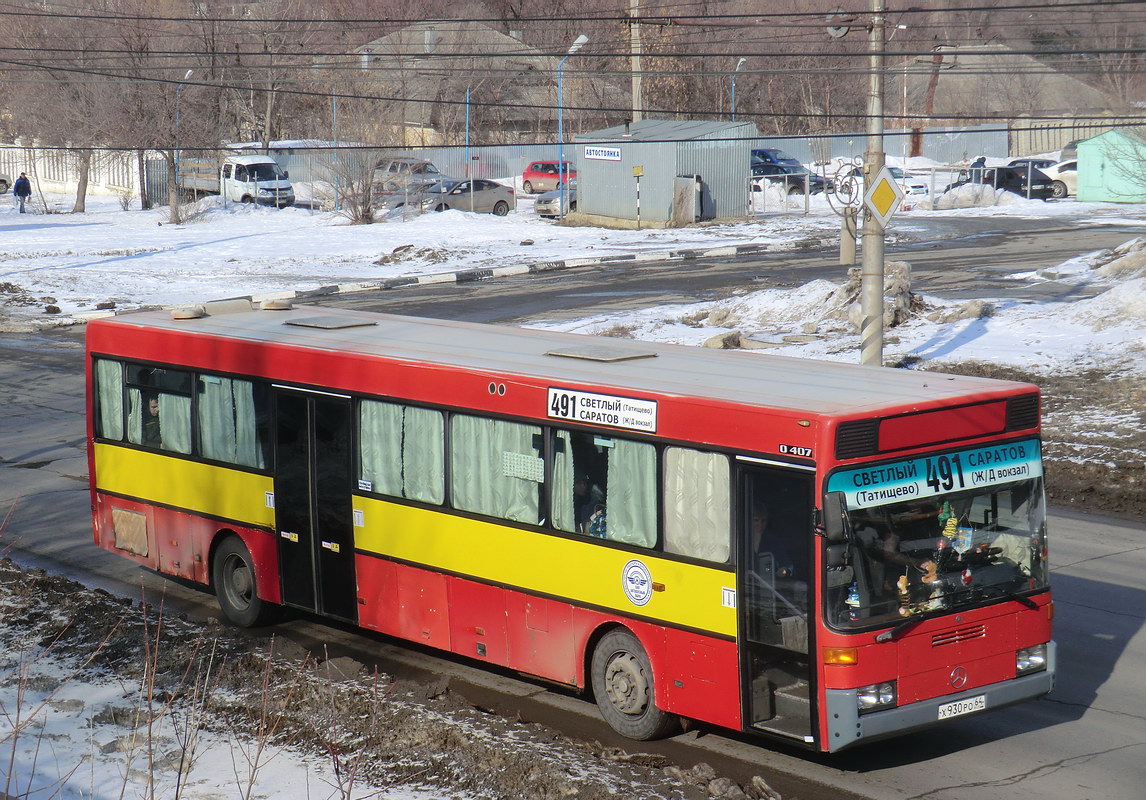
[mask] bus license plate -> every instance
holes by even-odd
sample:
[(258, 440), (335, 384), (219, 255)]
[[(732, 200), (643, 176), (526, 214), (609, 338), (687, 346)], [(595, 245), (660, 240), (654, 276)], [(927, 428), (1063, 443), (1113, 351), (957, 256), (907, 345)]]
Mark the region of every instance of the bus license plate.
[(945, 704), (938, 707), (938, 719), (945, 719), (984, 710), (986, 707), (986, 698), (984, 694), (966, 699)]

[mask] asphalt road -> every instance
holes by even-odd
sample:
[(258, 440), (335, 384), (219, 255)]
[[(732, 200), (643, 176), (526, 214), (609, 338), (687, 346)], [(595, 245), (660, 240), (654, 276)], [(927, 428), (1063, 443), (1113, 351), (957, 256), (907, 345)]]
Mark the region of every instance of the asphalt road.
[[(829, 248), (715, 259), (693, 259), (657, 262), (621, 262), (586, 268), (456, 284), (438, 284), (315, 298), (315, 303), (422, 316), (438, 316), (505, 324), (528, 320), (574, 318), (639, 307), (720, 299), (740, 291), (800, 285), (814, 279), (844, 280), (847, 268), (839, 265), (838, 251)], [(906, 260), (912, 265), (913, 291), (956, 299), (995, 297), (1036, 300), (1067, 299), (1087, 294), (1088, 290), (1053, 280), (1033, 282), (1012, 280), (1009, 275), (1056, 265), (1087, 252), (1115, 247), (1146, 232), (1141, 224), (1123, 223), (1092, 225), (1070, 220), (975, 217), (960, 220), (934, 219), (902, 225), (886, 248), (887, 260)]]
[[(686, 765), (702, 760), (740, 781), (761, 773), (788, 798), (927, 798), (937, 800), (1139, 798), (1146, 760), (1146, 713), (1138, 676), (1146, 651), (1146, 592), (1139, 577), (1146, 572), (1146, 530), (1121, 521), (1054, 513), (1051, 544), (1060, 683), (1048, 699), (956, 721), (946, 727), (828, 757), (774, 750), (716, 731), (695, 732), (638, 749), (661, 752)], [(128, 596), (163, 594), (168, 605), (201, 620), (219, 616), (212, 597), (154, 576), (91, 545), (82, 414), (82, 330), (38, 334), (0, 336), (0, 517), (8, 519), (0, 545), (21, 563), (40, 566)], [(755, 285), (784, 285), (839, 272), (832, 253), (756, 258), (724, 263), (690, 262), (577, 270), (547, 276), (327, 298), (321, 302), (493, 322), (574, 315), (683, 299), (709, 299)], [(588, 703), (557, 691), (389, 641), (302, 619), (278, 627), (304, 644), (321, 642), (391, 672), (451, 674), (454, 688), (480, 705), (557, 726), (569, 733), (637, 749), (607, 732)], [(891, 258), (910, 251), (920, 290), (948, 293), (975, 292), (978, 280), (954, 272), (979, 270), (979, 279), (1062, 261), (1086, 251), (1119, 244), (1135, 234), (1106, 228), (1088, 231), (1071, 228), (1049, 237), (1011, 230), (1002, 241), (985, 231), (973, 240), (888, 251)]]

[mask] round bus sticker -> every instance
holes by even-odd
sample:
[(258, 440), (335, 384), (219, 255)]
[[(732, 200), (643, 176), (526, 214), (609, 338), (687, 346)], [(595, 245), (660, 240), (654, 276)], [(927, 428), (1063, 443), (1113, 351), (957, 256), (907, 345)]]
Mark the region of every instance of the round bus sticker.
[(651, 573), (645, 564), (639, 560), (634, 559), (629, 561), (624, 567), (622, 575), (622, 588), (627, 597), (634, 605), (643, 606), (649, 602), (652, 594), (652, 584)]

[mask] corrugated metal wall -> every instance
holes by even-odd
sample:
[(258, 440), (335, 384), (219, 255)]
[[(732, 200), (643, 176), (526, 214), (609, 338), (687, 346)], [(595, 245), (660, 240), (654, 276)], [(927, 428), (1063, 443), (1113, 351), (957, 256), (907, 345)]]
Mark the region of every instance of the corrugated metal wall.
[[(633, 173), (635, 166), (643, 170), (639, 183), (640, 219), (652, 222), (665, 222), (673, 218), (674, 184), (679, 175), (700, 175), (702, 191), (702, 219), (741, 217), (747, 213), (748, 195), (749, 152), (745, 144), (757, 131), (752, 122), (703, 122), (646, 120), (627, 128), (610, 128), (576, 137), (572, 156), (578, 172), (578, 210), (585, 213), (632, 220), (637, 219), (638, 182)], [(619, 159), (591, 158), (585, 154), (590, 148), (599, 151), (620, 153)]]
[(1090, 119), (1034, 120), (1015, 120), (1010, 134), (1009, 153), (1016, 155), (1022, 155), (1057, 152), (1069, 142), (1087, 139), (1098, 135), (1115, 127), (1141, 125), (1140, 118), (1100, 117)]
[[(925, 129), (923, 139), (923, 156), (941, 164), (955, 164), (973, 159), (980, 155), (996, 158), (1044, 151), (1022, 151), (1009, 149), (1008, 132), (995, 126)], [(784, 150), (805, 164), (821, 163), (836, 158), (851, 158), (864, 155), (866, 148), (866, 133), (833, 135), (829, 138), (797, 137), (773, 137), (761, 138), (747, 144), (751, 147), (772, 147)], [(885, 132), (884, 150), (888, 156), (902, 157), (908, 151), (905, 146), (910, 130), (888, 128)]]
[[(705, 216), (719, 219), (745, 216), (748, 212), (749, 194), (750, 150), (738, 141), (720, 141), (722, 134), (714, 134), (695, 140), (678, 144), (677, 174), (695, 174), (701, 176), (705, 194)], [(755, 125), (750, 123), (739, 128), (729, 128), (728, 135), (734, 136), (755, 133)], [(708, 203), (711, 199), (711, 213)]]
[[(667, 142), (634, 142), (604, 145), (600, 147), (620, 150), (620, 160), (590, 159), (585, 157), (585, 142), (580, 141), (566, 148), (567, 155), (572, 151), (572, 159), (578, 174), (578, 211), (586, 213), (633, 220), (637, 219), (637, 200), (639, 191), (641, 220), (666, 222), (671, 216), (674, 180), (677, 174), (675, 167), (677, 159), (676, 144)], [(633, 176), (633, 167), (643, 167), (644, 172), (639, 181)]]

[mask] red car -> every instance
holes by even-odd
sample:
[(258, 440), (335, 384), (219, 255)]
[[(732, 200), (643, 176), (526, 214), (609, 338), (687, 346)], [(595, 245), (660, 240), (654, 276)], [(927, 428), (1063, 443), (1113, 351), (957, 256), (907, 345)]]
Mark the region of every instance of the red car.
[[(522, 175), (522, 190), (528, 194), (553, 190), (559, 185), (560, 181), (558, 162), (554, 161), (536, 161), (529, 164)], [(577, 173), (573, 170), (571, 162), (564, 162), (564, 170), (571, 180), (577, 177)]]

